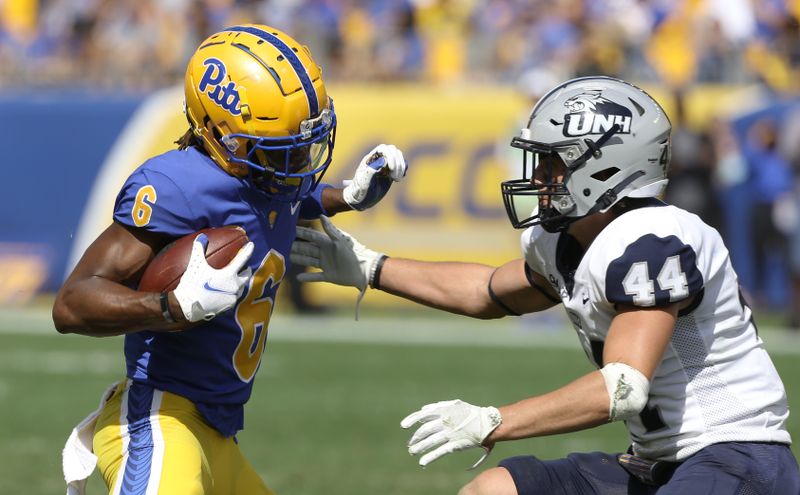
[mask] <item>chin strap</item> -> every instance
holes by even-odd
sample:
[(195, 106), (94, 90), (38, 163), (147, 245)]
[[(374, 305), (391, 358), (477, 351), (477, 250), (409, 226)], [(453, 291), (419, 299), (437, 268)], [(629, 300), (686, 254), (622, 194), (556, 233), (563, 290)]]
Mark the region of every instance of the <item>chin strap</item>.
[(549, 233), (556, 233), (566, 231), (569, 226), (574, 222), (584, 217), (582, 216), (576, 216), (572, 217), (558, 214), (547, 218), (545, 218), (540, 221), (540, 225)]
[(608, 190), (600, 196), (594, 206), (588, 211), (587, 216), (606, 209), (613, 205), (616, 201), (619, 193), (635, 180), (646, 173), (642, 170), (638, 170), (619, 183), (618, 185), (613, 188)]

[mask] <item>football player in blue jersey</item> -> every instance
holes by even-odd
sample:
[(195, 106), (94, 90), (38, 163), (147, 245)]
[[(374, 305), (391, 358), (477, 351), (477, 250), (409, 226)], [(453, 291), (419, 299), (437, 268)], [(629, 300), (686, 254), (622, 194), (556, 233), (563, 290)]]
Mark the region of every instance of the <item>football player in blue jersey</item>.
[[(185, 78), (185, 110), (190, 126), (176, 149), (150, 159), (131, 174), (117, 196), (112, 223), (87, 250), (57, 295), (52, 314), (58, 331), (99, 337), (124, 334), (127, 379), (108, 391), (99, 410), (74, 429), (64, 453), (65, 476), (78, 493), (97, 463), (111, 494), (273, 494), (242, 455), (233, 436), (243, 427), (243, 405), (248, 401), (262, 356), (277, 289), (285, 274), (298, 220), (373, 207), (406, 172), (406, 164), (398, 148), (383, 143), (363, 158), (349, 184), (343, 190), (320, 182), (332, 159), (337, 119), (318, 67), (307, 48), (281, 31), (262, 25), (238, 25), (207, 38), (190, 59)], [(229, 225), (242, 227), (250, 240), (228, 266), (214, 270), (205, 260), (203, 235), (195, 240), (188, 267), (174, 291), (155, 293), (135, 290), (145, 267), (168, 242), (204, 228)]]
[(292, 253), (293, 261), (323, 270), (302, 275), (307, 280), (375, 288), (446, 311), (486, 319), (541, 311), (559, 304), (564, 307), (586, 353), (597, 369), (554, 391), (500, 407), (480, 407), (457, 399), (428, 404), (400, 421), (404, 429), (419, 424), (407, 447), (423, 467), (446, 454), (482, 446), (484, 459), (496, 442), (575, 431), (624, 420), (632, 443), (627, 453), (574, 453), (557, 460), (541, 460), (533, 456), (512, 457), (478, 475), (460, 491), (461, 495), (674, 494), (800, 494), (800, 476), (787, 429), (788, 407), (784, 386), (758, 335), (750, 309), (742, 298), (728, 252), (718, 233), (694, 215), (656, 199), (668, 181), (671, 124), (661, 107), (646, 92), (625, 82), (607, 77), (586, 77), (560, 83), (538, 102), (521, 134), (510, 143), (523, 154), (523, 177), (502, 183), (503, 198), (513, 226), (522, 229), (522, 257), (497, 267), (467, 263), (425, 262), (391, 257), (369, 249), (323, 217), (324, 233), (300, 228)]

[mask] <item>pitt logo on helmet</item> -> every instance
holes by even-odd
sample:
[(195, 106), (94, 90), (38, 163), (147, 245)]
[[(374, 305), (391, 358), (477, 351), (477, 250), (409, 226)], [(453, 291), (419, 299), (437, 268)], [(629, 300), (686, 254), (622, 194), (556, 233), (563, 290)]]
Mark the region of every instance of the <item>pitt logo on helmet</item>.
[(564, 104), (570, 113), (566, 114), (563, 129), (564, 136), (573, 137), (594, 134), (603, 134), (615, 124), (619, 125), (618, 134), (630, 134), (632, 119), (632, 113), (629, 109), (602, 96), (601, 91), (586, 91), (569, 99)]
[(227, 75), (227, 70), (224, 63), (220, 60), (212, 57), (205, 60), (203, 64), (206, 68), (202, 76), (198, 85), (198, 92), (207, 94), (210, 100), (229, 112), (235, 116), (241, 115), (241, 109), (239, 108), (240, 96), (235, 83), (230, 80), (227, 85), (221, 85)]

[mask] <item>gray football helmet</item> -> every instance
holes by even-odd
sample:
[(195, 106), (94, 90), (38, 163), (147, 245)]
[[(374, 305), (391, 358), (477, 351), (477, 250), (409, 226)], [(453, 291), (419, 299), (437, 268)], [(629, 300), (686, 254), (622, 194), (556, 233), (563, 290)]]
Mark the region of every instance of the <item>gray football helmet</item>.
[[(577, 78), (563, 83), (551, 90), (534, 106), (526, 128), (511, 141), (511, 146), (523, 150), (523, 175), (521, 179), (504, 181), (501, 186), (506, 210), (515, 229), (541, 224), (548, 232), (563, 231), (575, 220), (594, 213), (606, 211), (624, 197), (654, 197), (662, 192), (668, 181), (671, 123), (660, 105), (643, 90), (619, 79), (598, 76)], [(555, 175), (547, 170), (536, 170), (539, 166), (552, 168), (554, 161), (565, 168), (562, 181), (557, 182), (546, 179)]]

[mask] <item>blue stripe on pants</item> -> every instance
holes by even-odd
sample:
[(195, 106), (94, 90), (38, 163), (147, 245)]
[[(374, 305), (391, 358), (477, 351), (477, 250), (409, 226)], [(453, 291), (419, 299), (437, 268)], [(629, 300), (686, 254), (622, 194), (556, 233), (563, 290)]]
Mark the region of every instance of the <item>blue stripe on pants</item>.
[(128, 410), (127, 414), (129, 438), (128, 451), (128, 458), (123, 468), (124, 472), (120, 493), (122, 495), (142, 495), (146, 493), (148, 481), (150, 476), (153, 453), (153, 436), (149, 418), (152, 405), (154, 390), (150, 387), (134, 382), (129, 387), (127, 398)]

